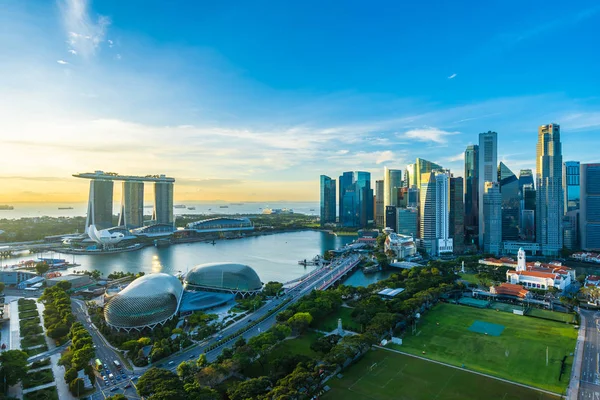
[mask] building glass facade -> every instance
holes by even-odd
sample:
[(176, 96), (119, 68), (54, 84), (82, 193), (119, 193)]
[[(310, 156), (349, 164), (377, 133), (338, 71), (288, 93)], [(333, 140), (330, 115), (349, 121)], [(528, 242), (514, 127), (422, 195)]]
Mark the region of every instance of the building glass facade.
[(497, 133), (489, 131), (486, 133), (479, 133), (479, 143), (478, 164), (479, 172), (478, 179), (479, 213), (478, 223), (479, 225), (478, 234), (479, 247), (483, 249), (484, 239), (482, 234), (485, 215), (482, 205), (486, 182), (497, 182)]
[(412, 207), (410, 208), (396, 208), (397, 222), (396, 226), (398, 234), (409, 236), (416, 238), (418, 235), (418, 209)]
[(352, 172), (344, 172), (340, 177), (340, 181), (339, 185), (340, 189), (339, 195), (340, 201), (340, 222), (343, 226), (350, 227), (366, 227), (373, 223), (374, 206), (373, 199), (373, 190), (371, 187), (371, 177), (369, 172), (357, 171)]
[(520, 201), (519, 190), (519, 181), (515, 174), (501, 161), (498, 168), (498, 177), (502, 199), (502, 241), (515, 241), (519, 240)]
[(453, 240), (453, 249), (456, 254), (461, 254), (464, 252), (465, 236), (465, 225), (464, 223), (465, 219), (463, 195), (464, 191), (464, 181), (462, 177), (450, 177), (450, 204), (449, 208), (450, 228), (450, 236)]
[(540, 243), (543, 256), (558, 256), (563, 246), (563, 229), (564, 201), (562, 181), (562, 151), (560, 137), (560, 126), (556, 124), (549, 124), (538, 127), (538, 139), (536, 152), (536, 241)]
[(581, 249), (588, 251), (596, 251), (600, 250), (600, 164), (581, 164), (580, 169), (580, 183), (581, 187), (580, 210), (581, 240)]
[(336, 180), (324, 175), (320, 175), (320, 221), (321, 225), (329, 223), (336, 223)]
[(483, 249), (485, 253), (500, 254), (501, 250), (502, 238), (502, 199), (500, 191), (500, 186), (498, 182), (486, 182), (484, 189), (483, 204), (483, 209), (484, 219), (483, 228), (480, 232), (480, 238), (482, 235), (484, 244)]
[(375, 186), (376, 187), (375, 192), (375, 225), (380, 228), (383, 228), (385, 225), (385, 219), (384, 196), (384, 180), (377, 180)]
[(465, 166), (464, 177), (465, 195), (464, 199), (465, 209), (465, 241), (470, 244), (477, 243), (479, 210), (478, 182), (479, 170), (478, 165), (479, 145), (469, 145), (466, 150), (464, 156)]

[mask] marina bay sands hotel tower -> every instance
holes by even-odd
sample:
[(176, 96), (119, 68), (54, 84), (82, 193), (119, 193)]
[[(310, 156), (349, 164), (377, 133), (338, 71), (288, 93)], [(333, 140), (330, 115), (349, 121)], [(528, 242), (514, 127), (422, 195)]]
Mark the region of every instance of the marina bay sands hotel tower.
[(114, 181), (122, 181), (122, 191), (121, 204), (118, 225), (131, 229), (140, 227), (144, 225), (143, 215), (144, 203), (144, 182), (154, 182), (154, 202), (152, 219), (155, 224), (164, 224), (173, 225), (174, 221), (173, 214), (173, 192), (175, 179), (163, 175), (131, 176), (125, 176), (114, 173), (105, 173), (100, 170), (93, 173), (74, 174), (73, 177), (90, 179), (90, 185), (86, 225), (86, 233), (90, 225), (95, 225), (98, 230), (107, 229), (114, 226), (112, 219)]

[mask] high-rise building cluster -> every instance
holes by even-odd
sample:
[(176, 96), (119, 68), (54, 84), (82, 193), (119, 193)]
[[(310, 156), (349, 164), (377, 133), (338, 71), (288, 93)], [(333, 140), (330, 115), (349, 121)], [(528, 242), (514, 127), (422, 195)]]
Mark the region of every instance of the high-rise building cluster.
[(535, 169), (520, 169), (518, 176), (503, 162), (498, 162), (498, 134), (491, 131), (480, 133), (477, 144), (467, 146), (464, 155), (464, 173), (462, 177), (455, 176), (450, 170), (434, 162), (419, 158), (401, 170), (384, 167), (383, 178), (371, 186), (371, 174), (363, 171), (344, 172), (339, 178), (336, 195), (336, 180), (321, 175), (321, 224), (358, 228), (388, 228), (399, 234), (413, 237), (421, 249), (431, 255), (437, 256), (449, 253), (460, 254), (477, 251), (493, 254), (515, 254), (521, 248), (533, 254), (556, 256), (564, 249), (600, 250), (600, 164), (581, 164), (577, 161), (563, 161), (559, 124), (551, 123), (538, 127)]

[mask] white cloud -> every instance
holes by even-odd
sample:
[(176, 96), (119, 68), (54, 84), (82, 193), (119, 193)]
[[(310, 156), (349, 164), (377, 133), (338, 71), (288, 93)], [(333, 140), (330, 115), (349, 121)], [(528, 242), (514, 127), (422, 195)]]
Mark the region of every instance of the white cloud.
[(441, 144), (447, 143), (447, 136), (459, 134), (461, 132), (452, 132), (441, 130), (437, 128), (427, 127), (419, 129), (413, 129), (408, 131), (404, 133), (401, 137), (409, 139), (414, 139), (418, 141), (427, 142), (429, 141)]
[(463, 161), (464, 159), (464, 153), (462, 152), (460, 153), (450, 157), (446, 158), (446, 161), (452, 162)]
[(77, 53), (77, 51), (73, 49), (70, 49), (67, 51), (71, 54), (76, 55)]
[(114, 43), (113, 41), (109, 39), (108, 41), (107, 39), (107, 41), (109, 48), (112, 48), (114, 44)]
[(58, 63), (62, 65), (70, 64), (66, 61), (62, 60), (57, 60), (57, 64)]
[(453, 79), (458, 75), (455, 73), (451, 74), (453, 75), (448, 76), (448, 79)]
[(379, 152), (375, 160), (375, 164), (380, 164), (384, 163), (388, 161), (393, 161), (394, 159), (394, 154), (393, 152), (388, 150), (389, 151), (385, 151)]
[(110, 23), (110, 18), (101, 15), (94, 19), (89, 15), (88, 0), (59, 0), (59, 3), (62, 15), (62, 21), (67, 33), (68, 38), (67, 42), (79, 53), (87, 58), (94, 55), (99, 45), (105, 40), (106, 31)]

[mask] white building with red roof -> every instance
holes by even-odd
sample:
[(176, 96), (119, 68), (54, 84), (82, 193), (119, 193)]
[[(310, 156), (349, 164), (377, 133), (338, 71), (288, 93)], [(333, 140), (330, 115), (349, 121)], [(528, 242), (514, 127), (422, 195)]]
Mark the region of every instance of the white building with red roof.
[(506, 272), (507, 282), (514, 284), (521, 285), (527, 289), (536, 289), (547, 290), (553, 287), (563, 291), (575, 280), (575, 270), (561, 265), (555, 264), (527, 263), (524, 249), (519, 249), (516, 270), (509, 270)]

